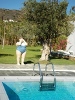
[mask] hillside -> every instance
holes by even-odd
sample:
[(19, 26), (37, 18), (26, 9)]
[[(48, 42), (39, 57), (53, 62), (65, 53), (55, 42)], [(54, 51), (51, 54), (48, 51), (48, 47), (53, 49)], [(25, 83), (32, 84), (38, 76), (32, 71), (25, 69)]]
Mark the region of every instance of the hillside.
[(9, 20), (10, 19), (18, 21), (17, 20), (18, 16), (22, 13), (21, 12), (20, 10), (15, 10), (3, 9), (0, 8), (0, 20)]

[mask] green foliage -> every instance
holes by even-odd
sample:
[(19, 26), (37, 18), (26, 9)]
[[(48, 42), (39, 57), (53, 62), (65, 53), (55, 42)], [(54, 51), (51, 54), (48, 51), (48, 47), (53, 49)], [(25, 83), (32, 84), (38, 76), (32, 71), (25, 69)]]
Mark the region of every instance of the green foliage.
[(38, 29), (37, 30), (36, 34), (41, 42), (44, 40), (48, 40), (49, 43), (50, 39), (52, 39), (58, 37), (58, 36), (61, 32), (61, 34), (66, 34), (67, 31), (66, 30), (67, 21), (66, 18), (66, 9), (68, 5), (68, 4), (65, 0), (62, 2), (58, 3), (57, 0), (52, 1), (50, 0), (43, 0), (40, 2), (35, 1), (37, 0), (29, 0), (24, 3), (24, 7), (23, 9), (25, 12), (25, 18), (30, 22), (32, 22), (36, 24)]
[[(21, 10), (21, 11), (10, 11), (10, 13), (9, 16), (12, 12), (13, 15), (12, 16), (10, 19), (15, 18), (13, 19), (18, 21), (16, 22), (12, 22), (4, 23), (1, 18), (0, 23), (0, 40), (1, 42), (4, 36), (4, 26), (5, 28), (5, 44), (11, 44), (11, 45), (15, 44), (17, 40), (17, 36), (19, 35), (23, 35), (24, 39), (26, 39), (26, 41), (27, 41), (29, 45), (37, 45), (39, 41), (40, 45), (41, 44), (46, 41), (49, 43), (50, 43), (50, 40), (55, 41), (56, 41), (56, 40), (59, 36), (60, 35), (64, 35), (68, 36), (71, 32), (73, 30), (73, 26), (69, 23), (69, 17), (72, 18), (72, 16), (67, 16), (66, 11), (66, 7), (67, 9), (68, 4), (66, 0), (64, 0), (61, 2), (56, 2), (59, 0), (40, 0), (38, 3), (37, 0), (26, 0), (24, 3), (24, 5), (22, 9)], [(3, 15), (4, 13), (4, 17), (7, 13), (8, 12), (9, 14), (9, 11), (5, 10), (7, 11), (4, 10)], [(6, 16), (5, 18), (7, 18)], [(13, 13), (14, 12), (14, 15)], [(74, 16), (73, 17), (74, 19)]]

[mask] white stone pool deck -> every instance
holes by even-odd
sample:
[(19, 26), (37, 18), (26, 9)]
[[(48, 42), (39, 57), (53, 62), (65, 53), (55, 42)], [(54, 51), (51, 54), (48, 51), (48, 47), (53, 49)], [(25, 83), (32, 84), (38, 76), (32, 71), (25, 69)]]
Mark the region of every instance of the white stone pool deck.
[[(33, 71), (33, 68), (34, 64), (27, 64), (23, 65), (9, 64), (0, 64), (0, 100), (9, 100), (9, 99), (3, 86), (2, 83), (2, 82), (6, 81), (4, 82), (10, 81), (14, 81), (12, 80), (17, 81), (23, 81), (28, 80), (28, 81), (32, 80), (36, 80), (39, 81), (40, 77), (38, 76), (27, 76), (22, 73), (25, 71), (29, 71), (27, 72)], [(75, 65), (54, 65), (55, 72), (56, 71), (60, 71), (61, 72), (63, 71), (66, 72), (64, 71), (69, 72), (70, 71), (75, 73)], [(63, 76), (59, 77), (61, 76), (56, 76), (56, 79), (59, 80), (64, 80), (62, 81), (69, 80), (73, 80), (71, 81), (75, 82), (75, 78), (74, 73), (72, 77), (72, 75), (70, 76)], [(40, 65), (42, 71), (46, 70), (45, 69), (45, 65), (43, 64)], [(51, 78), (52, 80), (52, 75), (50, 78), (50, 76), (46, 76), (44, 77), (45, 79), (49, 78), (50, 79)], [(15, 71), (14, 73), (16, 75), (11, 74), (13, 75), (9, 74), (8, 73), (9, 70), (9, 73), (13, 73), (13, 71)], [(21, 72), (20, 75), (18, 75), (15, 73), (16, 72)], [(38, 67), (35, 67), (36, 70), (38, 70)], [(50, 68), (47, 69), (50, 70)]]
[[(22, 71), (22, 69), (27, 70), (32, 70), (34, 65), (35, 64), (27, 64), (23, 65), (9, 64), (0, 64), (0, 70), (4, 69), (3, 70), (9, 69), (7, 70), (11, 69), (14, 70), (18, 69), (17, 70), (21, 69)], [(75, 65), (54, 65), (54, 69), (57, 70), (75, 70)], [(41, 69), (44, 69), (46, 65), (44, 64), (40, 64)], [(36, 68), (38, 68), (37, 66)]]
[[(9, 64), (0, 64), (0, 76), (26, 76), (24, 73), (24, 71), (28, 71), (29, 74), (31, 70), (32, 72), (33, 70), (33, 68), (34, 64), (27, 64), (23, 65)], [(75, 65), (54, 65), (54, 70), (57, 71), (63, 71), (70, 72), (68, 71), (75, 72)], [(45, 71), (45, 66), (47, 65), (41, 64), (40, 63), (41, 70), (44, 71)], [(35, 69), (38, 70), (39, 70), (38, 65), (39, 64), (36, 64)], [(48, 67), (48, 70), (51, 70), (51, 67)], [(15, 71), (15, 72), (14, 73), (14, 71)]]

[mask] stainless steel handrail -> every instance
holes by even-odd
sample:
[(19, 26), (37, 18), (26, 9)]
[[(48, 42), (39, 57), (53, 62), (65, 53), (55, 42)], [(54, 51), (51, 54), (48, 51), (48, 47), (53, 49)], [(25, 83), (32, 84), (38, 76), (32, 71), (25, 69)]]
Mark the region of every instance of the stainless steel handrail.
[(51, 63), (46, 64), (45, 69), (45, 75), (46, 77), (47, 68), (51, 66), (47, 66), (50, 65), (52, 64), (52, 67), (54, 78), (55, 76), (54, 66), (53, 63), (49, 62)]
[(40, 65), (40, 63), (34, 63), (33, 70), (33, 75), (34, 77), (34, 73), (35, 65), (38, 64), (39, 71), (40, 77), (42, 75)]
[[(33, 67), (33, 75), (34, 77), (35, 65), (37, 64), (39, 69), (40, 81), (40, 92), (42, 90), (43, 86), (43, 75), (41, 71), (40, 64), (41, 63), (35, 63)], [(46, 65), (45, 70), (45, 74), (46, 76), (47, 69), (49, 64), (51, 64), (52, 64), (52, 66), (54, 77), (54, 83), (53, 81), (54, 87), (53, 87), (55, 91), (56, 86), (56, 80), (55, 75), (54, 68), (53, 64), (51, 63), (49, 63), (47, 64)], [(44, 85), (48, 86), (45, 84), (44, 84)]]

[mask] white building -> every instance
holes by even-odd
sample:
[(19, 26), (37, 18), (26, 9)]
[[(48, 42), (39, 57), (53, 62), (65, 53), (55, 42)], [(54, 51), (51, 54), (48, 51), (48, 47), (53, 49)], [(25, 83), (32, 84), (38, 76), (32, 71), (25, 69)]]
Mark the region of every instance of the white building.
[(75, 58), (75, 20), (74, 22), (70, 22), (74, 25), (74, 29), (69, 36), (68, 35), (67, 42), (66, 51), (70, 52)]
[(2, 20), (5, 22), (18, 22), (11, 19), (7, 20)]

